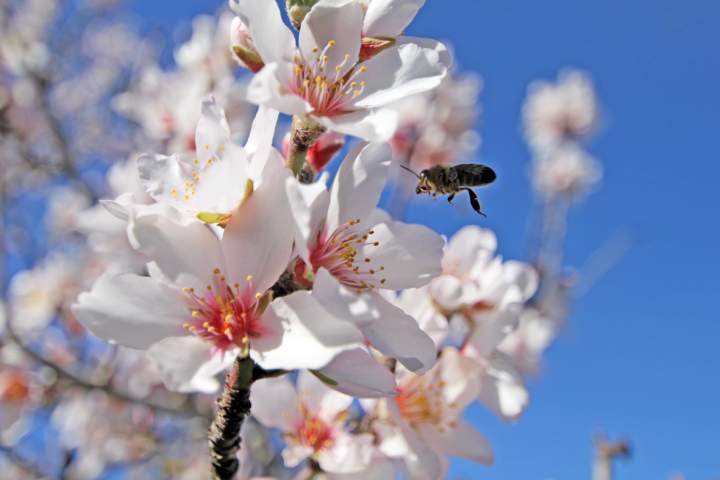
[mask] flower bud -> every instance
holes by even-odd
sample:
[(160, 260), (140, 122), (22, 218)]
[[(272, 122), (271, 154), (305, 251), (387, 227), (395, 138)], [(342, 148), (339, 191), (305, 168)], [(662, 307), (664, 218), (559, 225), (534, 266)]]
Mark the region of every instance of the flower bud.
[(255, 74), (265, 65), (255, 46), (250, 32), (248, 28), (239, 17), (235, 17), (231, 23), (230, 36), (231, 47), (235, 57), (239, 64), (247, 68)]
[(286, 5), (287, 13), (294, 27), (299, 30), (306, 15), (308, 14), (312, 7), (319, 0), (286, 0)]
[(389, 37), (363, 37), (361, 41), (361, 48), (359, 56), (360, 60), (364, 61), (368, 60), (384, 50), (392, 46), (396, 43), (396, 39)]
[(344, 145), (344, 136), (334, 131), (328, 131), (322, 134), (310, 148), (307, 153), (306, 158), (307, 163), (311, 166), (314, 172), (318, 172), (324, 168), (340, 151)]

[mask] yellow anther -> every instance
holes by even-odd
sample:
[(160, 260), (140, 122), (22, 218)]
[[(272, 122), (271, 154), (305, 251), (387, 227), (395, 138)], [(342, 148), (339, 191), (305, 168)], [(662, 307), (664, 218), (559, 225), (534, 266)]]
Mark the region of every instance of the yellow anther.
[(245, 278), (246, 281), (249, 282), (253, 279), (253, 276), (251, 275), (247, 275)]
[(218, 268), (214, 268), (213, 270), (213, 274), (218, 275), (216, 274), (220, 274), (221, 270)]
[(333, 47), (336, 45), (336, 40), (332, 39), (328, 42), (327, 46), (332, 48)]

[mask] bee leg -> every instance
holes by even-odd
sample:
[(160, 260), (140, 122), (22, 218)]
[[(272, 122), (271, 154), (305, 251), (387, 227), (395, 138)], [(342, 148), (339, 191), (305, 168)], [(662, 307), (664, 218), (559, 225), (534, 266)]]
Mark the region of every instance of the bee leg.
[(477, 195), (473, 190), (468, 188), (464, 188), (468, 193), (470, 198), (470, 202), (472, 207), (476, 212), (486, 218), (486, 214), (481, 211), (481, 208), (479, 200)]
[(450, 194), (447, 198), (448, 203), (452, 204), (452, 200), (454, 199), (455, 195), (455, 193), (451, 193), (453, 194)]

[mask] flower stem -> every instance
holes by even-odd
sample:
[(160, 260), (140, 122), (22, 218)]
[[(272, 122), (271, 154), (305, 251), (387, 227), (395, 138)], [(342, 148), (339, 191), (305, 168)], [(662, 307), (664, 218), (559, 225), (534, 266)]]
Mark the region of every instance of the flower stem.
[(226, 378), (224, 390), (217, 402), (218, 410), (209, 430), (209, 442), (211, 465), (211, 479), (216, 480), (228, 480), (234, 478), (240, 466), (237, 456), (241, 441), (240, 433), (243, 421), (250, 412), (251, 407), (250, 398), (250, 388), (253, 381), (253, 369), (255, 365), (252, 359), (238, 356)]
[(231, 369), (226, 378), (224, 389), (221, 396), (217, 401), (217, 412), (209, 430), (209, 451), (211, 463), (211, 479), (216, 480), (232, 480), (241, 466), (237, 456), (241, 443), (241, 430), (244, 420), (250, 413), (251, 407), (250, 396), (252, 383), (256, 380), (284, 375), (287, 371), (279, 370), (265, 370), (256, 364), (251, 358), (238, 355), (235, 360)]
[(325, 127), (319, 124), (309, 117), (293, 116), (291, 134), (291, 138), (288, 153), (288, 163), (293, 172), (296, 177), (306, 176), (304, 166), (305, 168), (307, 152), (315, 142), (325, 131)]

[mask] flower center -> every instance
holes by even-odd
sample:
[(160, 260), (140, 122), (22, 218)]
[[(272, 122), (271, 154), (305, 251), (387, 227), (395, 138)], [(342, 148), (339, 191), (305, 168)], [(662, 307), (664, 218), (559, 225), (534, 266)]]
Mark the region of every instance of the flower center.
[(357, 97), (363, 93), (365, 86), (365, 81), (359, 81), (358, 77), (367, 71), (367, 66), (354, 66), (345, 74), (347, 65), (350, 60), (350, 54), (345, 54), (342, 61), (336, 65), (328, 65), (329, 60), (328, 51), (336, 46), (335, 40), (330, 40), (322, 50), (315, 48), (313, 52), (315, 56), (307, 59), (296, 53), (294, 60), (294, 77), (289, 89), (295, 94), (303, 98), (313, 107), (315, 116), (331, 116), (349, 112), (348, 101)]
[(319, 235), (315, 246), (310, 253), (310, 260), (314, 273), (321, 267), (327, 269), (341, 284), (354, 289), (359, 293), (368, 289), (381, 288), (386, 283), (386, 278), (380, 278), (386, 268), (381, 265), (375, 267), (363, 247), (370, 246), (376, 247), (380, 246), (380, 241), (369, 241), (370, 237), (376, 233), (372, 230), (363, 230), (357, 226), (361, 223), (360, 219), (353, 219), (338, 227), (329, 237), (325, 231)]
[(190, 312), (190, 318), (182, 327), (204, 340), (213, 343), (219, 350), (224, 351), (236, 346), (245, 349), (249, 348), (250, 339), (261, 336), (264, 332), (264, 327), (260, 322), (260, 318), (269, 301), (269, 295), (258, 292), (253, 293), (251, 276), (246, 277), (246, 283), (243, 287), (238, 283), (229, 285), (219, 268), (213, 270), (213, 283), (206, 286), (205, 290), (199, 294), (192, 288), (183, 289), (187, 295)]
[(329, 448), (334, 444), (333, 432), (330, 426), (322, 420), (316, 416), (310, 415), (306, 415), (297, 428), (297, 436), (300, 443), (311, 448), (316, 452)]
[(12, 404), (19, 404), (26, 401), (30, 394), (30, 387), (27, 378), (21, 372), (13, 372), (0, 379), (0, 399), (3, 403)]
[(409, 425), (414, 428), (421, 424), (432, 424), (441, 430), (456, 427), (454, 405), (446, 403), (443, 397), (443, 390), (445, 386), (445, 382), (439, 378), (440, 371), (436, 369), (423, 376), (414, 376), (398, 387), (398, 393), (394, 398), (401, 415)]

